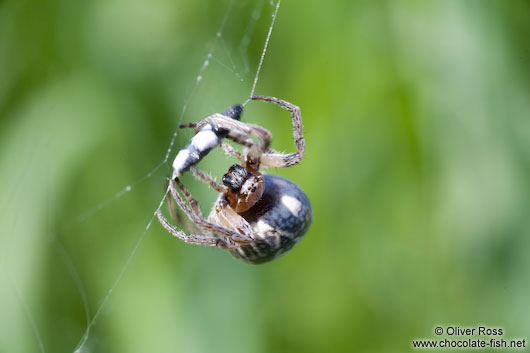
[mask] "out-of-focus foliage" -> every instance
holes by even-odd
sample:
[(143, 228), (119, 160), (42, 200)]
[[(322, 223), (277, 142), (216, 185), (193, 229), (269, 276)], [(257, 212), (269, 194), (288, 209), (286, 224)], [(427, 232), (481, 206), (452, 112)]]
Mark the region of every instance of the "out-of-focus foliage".
[[(268, 265), (249, 266), (216, 249), (186, 245), (168, 235), (156, 221), (143, 233), (161, 199), (170, 162), (148, 175), (163, 160), (177, 123), (197, 120), (248, 98), (273, 9), (269, 2), (225, 1), (116, 0), (17, 0), (0, 2), (0, 352), (73, 352), (82, 339), (89, 319), (102, 307), (82, 349), (92, 352), (409, 352), (412, 338), (433, 336), (434, 325), (474, 326), (481, 324), (505, 328), (505, 338), (522, 337), (530, 331), (530, 219), (530, 3), (526, 1), (350, 1), (284, 1), (281, 5), (256, 93), (284, 98), (302, 107), (308, 152), (301, 166), (271, 172), (291, 178), (305, 189), (314, 206), (314, 222), (305, 239), (290, 254)], [(294, 150), (288, 113), (263, 103), (250, 102), (242, 119), (268, 127), (274, 134), (273, 148)], [(214, 153), (200, 165), (218, 176), (234, 161)], [(186, 177), (205, 214), (216, 194)], [(191, 131), (180, 132), (169, 158), (190, 139)], [(212, 55), (198, 85), (195, 80), (208, 53)], [(117, 193), (131, 184), (131, 192)]]

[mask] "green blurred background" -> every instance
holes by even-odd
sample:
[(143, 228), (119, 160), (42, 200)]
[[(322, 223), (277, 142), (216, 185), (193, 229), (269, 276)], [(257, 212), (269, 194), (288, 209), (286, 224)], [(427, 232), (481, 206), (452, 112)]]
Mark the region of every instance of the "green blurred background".
[[(504, 338), (530, 338), (530, 217), (530, 3), (526, 1), (350, 1), (282, 1), (256, 93), (281, 97), (302, 107), (307, 147), (304, 163), (289, 169), (269, 170), (296, 181), (308, 194), (314, 207), (314, 222), (305, 239), (287, 256), (261, 267), (243, 264), (219, 249), (187, 245), (171, 237), (155, 220), (145, 231), (161, 199), (173, 156), (193, 136), (191, 131), (179, 132), (167, 163), (163, 160), (178, 122), (196, 121), (248, 98), (274, 8), (270, 1), (74, 0), (18, 0), (0, 2), (0, 352), (73, 352), (79, 344), (85, 352), (407, 352), (413, 338), (432, 338), (435, 325), (504, 327)], [(271, 129), (274, 149), (294, 151), (288, 113), (262, 102), (250, 102), (242, 119)], [(216, 151), (201, 163), (201, 168), (219, 176), (234, 162)], [(187, 177), (185, 181), (207, 212), (216, 194)], [(100, 308), (98, 316), (87, 332), (87, 324)], [(209, 52), (209, 65), (200, 70)]]

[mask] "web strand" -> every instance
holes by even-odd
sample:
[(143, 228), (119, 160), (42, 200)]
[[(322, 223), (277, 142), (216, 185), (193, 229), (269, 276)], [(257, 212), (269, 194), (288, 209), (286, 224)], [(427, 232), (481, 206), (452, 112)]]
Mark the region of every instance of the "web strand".
[[(81, 353), (88, 339), (90, 331), (96, 323), (96, 321), (106, 305), (112, 294), (115, 288), (117, 287), (124, 275), (136, 253), (152, 224), (155, 217), (156, 211), (151, 217), (147, 225), (131, 251), (117, 277), (103, 299), (92, 318), (89, 322), (81, 340), (79, 344), (74, 351), (74, 353)], [(163, 197), (158, 206), (157, 210), (161, 208), (166, 198), (167, 193), (165, 193)]]
[(251, 98), (254, 94), (257, 83), (259, 79), (260, 72), (265, 58), (269, 42), (275, 22), (280, 5), (280, 0), (278, 0), (276, 4), (275, 11), (273, 12), (271, 25), (270, 25), (267, 36), (265, 42), (264, 48), (261, 55), (259, 64), (256, 73), (252, 88), (249, 97), (245, 102), (243, 105), (244, 106), (249, 102)]
[(90, 331), (89, 327), (91, 322), (90, 315), (90, 310), (86, 293), (84, 286), (71, 258), (66, 251), (60, 242), (56, 239), (56, 247), (57, 251), (61, 257), (69, 272), (74, 281), (80, 296), (84, 307), (87, 328), (80, 341), (77, 347), (83, 347), (87, 340), (89, 335)]
[(224, 51), (225, 51), (226, 56), (227, 56), (231, 66), (231, 70), (228, 65), (222, 63), (221, 61), (216, 59), (217, 62), (224, 66), (230, 71), (235, 74), (237, 78), (241, 81), (244, 81), (240, 74), (237, 71), (236, 67), (229, 49), (224, 39), (222, 30), (221, 30), (225, 25), (229, 17), (231, 8), (232, 8), (233, 4), (233, 0), (231, 0), (229, 5), (229, 9), (225, 14), (219, 30), (216, 34), (216, 36), (220, 41)]
[[(0, 256), (2, 262), (1, 266), (8, 282), (10, 288), (13, 292), (15, 298), (32, 330), (35, 340), (39, 347), (40, 352), (44, 353), (46, 352), (40, 331), (36, 321), (30, 309), (29, 305), (20, 291), (16, 279), (12, 275), (8, 265), (9, 261), (8, 259), (14, 247), (15, 237), (6, 237), (6, 246), (2, 249), (3, 251), (2, 256)], [(12, 228), (16, 230), (17, 224), (20, 219), (16, 217)]]
[(24, 313), (31, 327), (36, 340), (38, 344), (39, 348), (42, 353), (46, 353), (41, 335), (35, 320), (27, 303), (23, 298), (16, 284), (16, 283), (10, 275), (8, 275), (8, 279), (9, 279), (11, 283), (11, 287), (13, 288), (17, 300), (21, 306)]
[(250, 43), (251, 37), (254, 32), (258, 19), (260, 18), (264, 3), (264, 0), (261, 0), (253, 11), (251, 15), (251, 19), (248, 23), (244, 34), (241, 40), (240, 47), (240, 52), (242, 59), (244, 65), (245, 73), (250, 73), (250, 68), (248, 58), (248, 47)]

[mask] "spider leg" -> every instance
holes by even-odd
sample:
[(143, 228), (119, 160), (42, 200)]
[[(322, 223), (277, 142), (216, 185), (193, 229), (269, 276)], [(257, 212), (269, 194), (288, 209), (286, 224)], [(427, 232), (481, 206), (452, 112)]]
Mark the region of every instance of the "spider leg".
[(189, 231), (194, 232), (200, 232), (196, 225), (189, 220), (189, 218), (183, 216), (182, 213), (177, 212), (175, 201), (169, 196), (169, 179), (168, 179), (165, 186), (166, 194), (166, 199), (169, 211), (171, 218), (175, 220), (176, 222), (180, 224)]
[(229, 144), (225, 142), (221, 142), (221, 147), (224, 153), (230, 156), (232, 156), (236, 158), (241, 162), (239, 163), (244, 163), (244, 158), (243, 158), (241, 153), (234, 148)]
[(195, 123), (184, 123), (186, 124), (181, 124), (178, 126), (180, 129), (189, 128), (195, 128), (197, 124)]
[(225, 186), (218, 183), (208, 174), (194, 167), (190, 167), (189, 171), (190, 171), (195, 178), (210, 185), (213, 189), (220, 193), (224, 193), (226, 191), (226, 187)]
[(251, 137), (247, 134), (233, 130), (225, 137), (233, 141), (238, 144), (239, 144), (248, 148), (252, 147), (254, 144), (254, 142)]
[(293, 104), (274, 97), (256, 96), (252, 96), (251, 100), (260, 100), (276, 104), (290, 112), (293, 128), (293, 135), (297, 149), (297, 153), (284, 154), (276, 152), (276, 151), (264, 153), (261, 157), (261, 162), (263, 167), (288, 167), (299, 163), (303, 158), (305, 151), (305, 141), (303, 135), (303, 128), (301, 115), (299, 107)]
[(179, 179), (176, 179), (176, 183), (180, 189), (183, 193), (192, 209), (197, 216), (202, 218), (203, 216), (201, 211), (198, 205), (198, 203), (192, 196), (188, 189), (184, 187), (184, 186), (180, 181)]
[(233, 243), (232, 241), (214, 237), (199, 235), (187, 234), (173, 227), (163, 215), (160, 209), (155, 212), (158, 218), (163, 227), (173, 235), (187, 243), (201, 245), (214, 246), (225, 249), (230, 250), (237, 248), (238, 244)]
[[(172, 178), (170, 181), (170, 191), (172, 196), (175, 200), (179, 206), (190, 219), (198, 226), (202, 228), (215, 234), (219, 234), (228, 237), (229, 239), (238, 243), (247, 243), (253, 240), (251, 233), (249, 232), (240, 233), (238, 232), (210, 222), (207, 220), (197, 215), (185, 202), (180, 195), (176, 189), (176, 183)], [(177, 180), (179, 178), (174, 178)]]
[(165, 185), (165, 192), (166, 200), (169, 211), (171, 218), (175, 219), (176, 220), (178, 216), (177, 209), (176, 211), (175, 203), (171, 197), (169, 197), (170, 192), (169, 191), (169, 179), (167, 179)]
[(278, 152), (267, 152), (262, 155), (261, 160), (261, 167), (266, 168), (279, 168), (292, 166), (300, 163), (301, 159), (299, 153), (294, 153), (286, 154)]

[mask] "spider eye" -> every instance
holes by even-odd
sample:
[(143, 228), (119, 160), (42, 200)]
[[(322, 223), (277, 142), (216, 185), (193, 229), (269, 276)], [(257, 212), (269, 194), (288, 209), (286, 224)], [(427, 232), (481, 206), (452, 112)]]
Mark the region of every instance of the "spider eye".
[(223, 184), (228, 187), (233, 191), (237, 192), (239, 190), (237, 182), (233, 179), (231, 175), (227, 173), (223, 176), (222, 181)]

